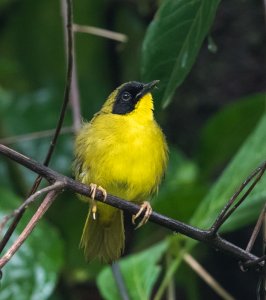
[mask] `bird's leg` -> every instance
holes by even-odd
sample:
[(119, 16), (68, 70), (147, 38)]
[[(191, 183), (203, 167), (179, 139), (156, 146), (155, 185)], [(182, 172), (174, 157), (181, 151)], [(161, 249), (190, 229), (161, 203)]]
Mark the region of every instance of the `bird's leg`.
[(149, 219), (149, 218), (152, 213), (152, 208), (149, 202), (148, 201), (144, 201), (136, 215), (133, 215), (132, 218), (132, 223), (135, 224), (135, 220), (139, 217), (144, 210), (146, 210), (144, 217), (142, 219), (138, 225), (135, 229), (137, 229), (143, 225), (146, 224)]
[(97, 202), (95, 200), (95, 196), (97, 188), (97, 185), (93, 183), (90, 184), (91, 193), (90, 197), (92, 201), (91, 202), (91, 210), (93, 218), (93, 220), (96, 220), (97, 204)]
[(91, 192), (90, 198), (92, 199), (91, 206), (91, 210), (93, 218), (93, 220), (96, 220), (97, 205), (97, 201), (95, 201), (95, 197), (97, 189), (98, 189), (102, 192), (104, 197), (103, 201), (105, 201), (107, 197), (107, 193), (105, 189), (100, 186), (95, 185), (97, 184), (92, 183), (88, 186), (90, 186)]

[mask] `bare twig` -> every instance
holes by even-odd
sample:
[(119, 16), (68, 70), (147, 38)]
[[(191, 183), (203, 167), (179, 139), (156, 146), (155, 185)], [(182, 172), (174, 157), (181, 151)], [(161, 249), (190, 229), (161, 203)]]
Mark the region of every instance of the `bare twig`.
[[(77, 70), (75, 50), (75, 40), (73, 36), (73, 45), (72, 49), (73, 55), (73, 70), (72, 75), (71, 90), (70, 105), (71, 103), (73, 121), (73, 125), (75, 133), (80, 129), (81, 123), (80, 99), (78, 84), (77, 75)], [(64, 27), (63, 25), (64, 31), (64, 35), (66, 47), (65, 46), (66, 57), (68, 57), (67, 36), (67, 16), (66, 12), (67, 12), (66, 4), (65, 0), (61, 0), (61, 6), (62, 16)]]
[(0, 223), (0, 235), (1, 235), (4, 228), (8, 221), (14, 217), (15, 215), (16, 217), (16, 211), (13, 211), (12, 213), (3, 217)]
[(63, 124), (68, 103), (69, 103), (71, 87), (72, 76), (73, 68), (73, 38), (72, 23), (73, 25), (72, 16), (72, 4), (71, 0), (66, 0), (67, 6), (67, 45), (68, 52), (67, 63), (67, 68), (66, 81), (64, 94), (64, 98), (60, 113), (60, 114), (54, 136), (51, 142), (50, 147), (43, 165), (48, 165), (50, 161), (59, 135)]
[[(31, 140), (43, 138), (52, 136), (53, 135), (55, 130), (53, 129), (51, 130), (46, 130), (25, 134), (14, 136), (4, 138), (0, 139), (0, 144), (4, 144), (7, 145), (19, 142), (23, 142)], [(74, 132), (73, 127), (63, 127), (60, 132), (60, 135)]]
[[(59, 118), (50, 146), (48, 152), (44, 161), (44, 166), (48, 166), (55, 148), (56, 143), (62, 127), (66, 111), (70, 96), (71, 82), (72, 77), (73, 61), (73, 40), (72, 23), (73, 25), (72, 16), (72, 4), (71, 0), (66, 0), (67, 6), (67, 46), (68, 50), (67, 69), (66, 81), (64, 94), (64, 98)], [(7, 243), (18, 224), (23, 215), (25, 210), (21, 210), (20, 214), (17, 214), (4, 236), (0, 243), (0, 253), (2, 252)], [(41, 176), (38, 176), (35, 181), (33, 185), (29, 194), (30, 195), (36, 192), (41, 182), (42, 178)]]
[[(217, 235), (211, 237), (209, 234), (209, 230), (202, 230), (192, 226), (157, 213), (153, 212), (149, 220), (161, 226), (169, 229), (174, 232), (178, 232), (191, 238), (205, 243), (216, 249), (217, 249), (240, 260), (247, 261), (256, 261), (260, 258), (252, 254), (237, 246)], [(19, 163), (48, 180), (48, 182), (53, 183), (57, 181), (61, 181), (65, 182), (65, 188), (77, 193), (90, 197), (92, 190), (87, 186), (70, 178), (60, 174), (41, 164), (3, 145), (0, 145), (0, 153)], [(97, 191), (94, 199), (117, 208), (127, 211), (132, 214), (136, 214), (139, 210), (139, 206), (135, 204), (114, 196), (108, 194), (106, 200), (101, 190), (97, 190)]]
[[(171, 282), (174, 275), (179, 265), (181, 264), (182, 260), (183, 253), (181, 253), (179, 252), (177, 256), (172, 260), (171, 265), (167, 266), (166, 272), (155, 295), (153, 299), (156, 300), (161, 300), (162, 297), (166, 289), (169, 285), (170, 281)], [(184, 251), (180, 249), (182, 252)]]
[[(251, 250), (257, 238), (259, 232), (262, 226), (265, 219), (266, 213), (266, 205), (264, 205), (256, 224), (248, 244), (246, 248), (246, 251), (251, 252)], [(266, 260), (266, 256), (265, 254), (258, 259), (254, 261), (243, 262), (241, 261), (239, 262), (240, 268), (243, 272), (247, 271), (248, 268), (254, 266), (255, 266), (259, 263)]]
[(79, 130), (81, 126), (81, 117), (80, 102), (80, 98), (78, 86), (77, 73), (76, 63), (74, 63), (73, 75), (72, 79), (71, 96), (71, 106), (72, 110), (73, 122), (74, 131), (76, 134)]
[(183, 256), (184, 260), (199, 276), (200, 277), (215, 291), (222, 299), (227, 300), (234, 300), (235, 298), (226, 291), (199, 263), (189, 254), (187, 253)]
[(48, 186), (38, 191), (33, 194), (27, 199), (23, 202), (23, 204), (16, 209), (10, 214), (3, 217), (2, 221), (0, 223), (0, 235), (5, 225), (10, 219), (18, 214), (23, 210), (26, 208), (40, 196), (45, 193), (47, 193), (53, 190), (56, 190), (63, 187), (65, 183), (61, 182), (56, 182), (55, 184)]
[(75, 24), (73, 24), (73, 30), (76, 32), (78, 32), (90, 34), (103, 37), (106, 38), (111, 39), (116, 41), (125, 43), (128, 39), (126, 35), (108, 30), (99, 28), (97, 27), (87, 26)]
[[(265, 300), (266, 298), (266, 265), (264, 265), (264, 266), (262, 269), (261, 276), (260, 276), (258, 281), (256, 294), (257, 296), (257, 300)], [(262, 251), (264, 255), (261, 257), (265, 257), (266, 255), (266, 218), (265, 220), (266, 214), (264, 214), (266, 213), (262, 214), (263, 218), (262, 238)]]
[(260, 264), (258, 263), (265, 262), (266, 260), (266, 255), (264, 255), (260, 257), (255, 260), (249, 261), (248, 261), (244, 263), (243, 264), (244, 267), (248, 268), (252, 267), (257, 266)]
[(111, 267), (113, 274), (114, 277), (122, 300), (129, 300), (128, 292), (127, 291), (123, 277), (121, 272), (120, 267), (118, 262), (114, 262)]
[(262, 225), (265, 218), (266, 209), (266, 205), (264, 205), (254, 229), (248, 244), (245, 250), (250, 252), (253, 247), (254, 243), (257, 238), (257, 237)]
[(45, 198), (40, 206), (27, 225), (23, 231), (14, 243), (0, 260), (0, 269), (8, 262), (24, 242), (33, 230), (35, 227), (37, 223), (47, 210), (53, 202), (58, 194), (59, 193), (58, 186), (54, 186), (54, 190), (50, 191)]
[[(169, 281), (167, 288), (167, 300), (174, 300), (176, 299), (175, 286), (175, 279), (173, 276)], [(173, 261), (172, 255), (168, 252), (166, 254), (166, 267), (168, 270), (171, 266)]]
[[(253, 189), (256, 185), (259, 180), (260, 180), (266, 169), (266, 161), (265, 161), (245, 180), (237, 191), (231, 198), (225, 206), (215, 221), (210, 230), (210, 236), (214, 236), (218, 231), (220, 228), (229, 217), (239, 206), (243, 202)], [(255, 179), (249, 188), (233, 207), (232, 206), (234, 202), (235, 202), (237, 198), (244, 189), (251, 181), (254, 177)]]

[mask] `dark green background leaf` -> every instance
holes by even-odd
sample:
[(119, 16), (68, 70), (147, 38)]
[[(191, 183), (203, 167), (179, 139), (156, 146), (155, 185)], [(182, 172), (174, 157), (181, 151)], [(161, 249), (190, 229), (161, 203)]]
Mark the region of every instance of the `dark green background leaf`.
[(211, 177), (216, 175), (221, 169), (236, 152), (246, 138), (254, 129), (258, 121), (264, 113), (266, 102), (266, 96), (264, 92), (263, 94), (252, 95), (239, 99), (238, 101), (226, 106), (211, 118), (208, 121), (201, 131), (200, 138), (199, 153), (198, 151), (197, 159), (202, 170), (201, 176)]
[(183, 81), (187, 75), (195, 61), (196, 57), (204, 39), (209, 31), (215, 15), (219, 0), (180, 0), (176, 1), (170, 0), (164, 0), (161, 5), (148, 29), (143, 43), (142, 54), (142, 77), (144, 81), (150, 81), (156, 79), (160, 80), (160, 86), (155, 98), (160, 99), (160, 103), (165, 107), (169, 104), (176, 89)]
[[(203, 228), (208, 228), (215, 219), (219, 212), (245, 179), (249, 175), (266, 159), (266, 115), (264, 114), (259, 123), (252, 133), (245, 142), (226, 169), (217, 181), (212, 187), (210, 191), (204, 199), (199, 207), (191, 219), (191, 224)], [(222, 231), (227, 231), (235, 229), (248, 224), (257, 217), (264, 204), (266, 195), (266, 176), (264, 176), (256, 186), (255, 188), (238, 210), (231, 216), (222, 228)]]

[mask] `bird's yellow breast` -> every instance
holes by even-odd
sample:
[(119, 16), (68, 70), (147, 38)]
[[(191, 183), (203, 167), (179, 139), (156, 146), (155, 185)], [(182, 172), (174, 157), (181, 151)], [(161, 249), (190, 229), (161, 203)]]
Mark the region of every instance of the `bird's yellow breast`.
[(147, 93), (136, 106), (136, 107), (131, 113), (123, 115), (118, 115), (110, 113), (104, 114), (99, 113), (92, 122), (84, 125), (76, 140), (76, 153), (77, 161), (81, 162), (77, 171), (79, 180), (87, 184), (92, 182), (105, 188), (107, 192), (130, 201), (138, 202), (142, 202), (149, 197), (152, 193), (156, 191), (165, 170), (167, 158), (167, 148), (164, 136), (161, 130), (153, 118), (153, 110), (151, 95)]

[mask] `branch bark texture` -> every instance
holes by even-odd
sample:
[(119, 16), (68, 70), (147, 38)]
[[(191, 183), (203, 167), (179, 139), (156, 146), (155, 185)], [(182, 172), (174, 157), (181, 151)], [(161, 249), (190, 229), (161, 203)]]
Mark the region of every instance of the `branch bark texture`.
[[(243, 249), (224, 239), (217, 234), (213, 236), (211, 235), (209, 230), (203, 230), (184, 223), (167, 217), (163, 215), (153, 212), (149, 220), (154, 223), (155, 223), (172, 231), (182, 234), (198, 241), (204, 242), (214, 248), (245, 262), (251, 262), (256, 261), (260, 258)], [(68, 177), (58, 173), (55, 171), (28, 157), (21, 154), (1, 144), (0, 145), (0, 153), (14, 161), (22, 165), (43, 177), (51, 184), (58, 182), (64, 182), (64, 188), (76, 193), (78, 193), (89, 197), (91, 194), (91, 189), (87, 186)], [(133, 203), (124, 200), (115, 196), (108, 194), (104, 203), (128, 212), (135, 215), (139, 210), (139, 206)], [(104, 196), (100, 190), (97, 190), (95, 197), (97, 201), (104, 202)]]

